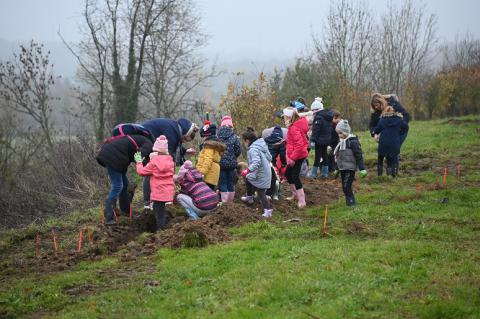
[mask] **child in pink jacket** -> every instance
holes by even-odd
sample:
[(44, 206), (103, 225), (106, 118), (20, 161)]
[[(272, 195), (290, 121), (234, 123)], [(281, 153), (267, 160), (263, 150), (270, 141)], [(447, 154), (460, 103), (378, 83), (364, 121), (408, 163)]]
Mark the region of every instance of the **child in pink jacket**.
[(153, 202), (153, 208), (157, 226), (157, 230), (163, 229), (166, 225), (165, 202), (172, 202), (174, 198), (174, 182), (173, 178), (174, 174), (174, 163), (172, 158), (168, 152), (168, 142), (165, 136), (162, 135), (158, 137), (153, 146), (153, 151), (150, 155), (150, 162), (145, 166), (143, 166), (141, 153), (137, 152), (134, 157), (136, 164), (137, 173), (142, 176), (151, 176), (150, 181), (151, 193), (150, 197)]

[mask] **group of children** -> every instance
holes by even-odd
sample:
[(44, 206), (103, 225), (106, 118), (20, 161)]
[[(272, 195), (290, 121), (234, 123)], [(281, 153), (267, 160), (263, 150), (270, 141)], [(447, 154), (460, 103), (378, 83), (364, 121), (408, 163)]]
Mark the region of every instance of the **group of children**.
[[(277, 126), (267, 128), (258, 136), (253, 129), (248, 128), (238, 136), (233, 131), (233, 122), (230, 116), (223, 116), (218, 133), (216, 125), (207, 120), (199, 131), (203, 141), (195, 167), (191, 161), (185, 161), (175, 175), (175, 165), (168, 139), (165, 135), (159, 135), (148, 150), (148, 142), (136, 135), (125, 135), (132, 143), (126, 151), (127, 158), (133, 144), (135, 153), (133, 157), (138, 175), (149, 177), (150, 197), (158, 229), (163, 229), (168, 222), (168, 216), (165, 211), (165, 205), (173, 201), (175, 194), (175, 182), (179, 185), (180, 191), (176, 198), (189, 217), (194, 220), (207, 214), (215, 209), (220, 202), (227, 204), (235, 199), (235, 185), (239, 177), (243, 177), (247, 193), (240, 200), (251, 205), (256, 200), (260, 201), (263, 211), (262, 217), (270, 218), (272, 213), (271, 199), (278, 199), (280, 181), (286, 181), (289, 185), (291, 195), (286, 197), (287, 200), (296, 200), (298, 208), (304, 208), (306, 204), (305, 192), (300, 178), (310, 150), (315, 151), (315, 158), (308, 177), (316, 178), (319, 171), (322, 178), (326, 178), (332, 171), (334, 176), (340, 175), (347, 206), (354, 206), (355, 202), (352, 186), (357, 168), (362, 178), (367, 175), (363, 161), (363, 157), (359, 139), (352, 133), (348, 122), (336, 111), (324, 109), (321, 98), (316, 98), (307, 112), (304, 99), (298, 98), (279, 114), (284, 119), (285, 127)], [(386, 140), (391, 123), (386, 121), (398, 115), (391, 106), (382, 109), (382, 114), (371, 134), (380, 134), (379, 154), (384, 152), (382, 140)], [(117, 189), (113, 195), (114, 180), (126, 175), (115, 175), (116, 171), (126, 171), (126, 167), (113, 168), (102, 149), (97, 158), (102, 165), (106, 166), (112, 181), (112, 190), (106, 202), (109, 206), (122, 190)], [(236, 161), (241, 153), (241, 143), (247, 150), (247, 163)], [(187, 136), (193, 136), (187, 125), (183, 133)], [(396, 160), (387, 155), (387, 164)], [(107, 223), (113, 223), (109, 216), (107, 207)], [(406, 123), (400, 123), (400, 129), (405, 130)], [(103, 148), (113, 148), (106, 143)], [(123, 178), (124, 184), (129, 182)]]

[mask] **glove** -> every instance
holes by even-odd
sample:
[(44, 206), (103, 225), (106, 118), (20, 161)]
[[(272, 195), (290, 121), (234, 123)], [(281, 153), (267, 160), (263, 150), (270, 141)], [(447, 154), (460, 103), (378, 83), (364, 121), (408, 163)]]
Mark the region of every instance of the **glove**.
[(316, 148), (315, 147), (315, 143), (316, 144), (314, 141), (310, 141), (309, 147), (312, 149)]
[(367, 171), (365, 170), (361, 170), (359, 174), (361, 178), (363, 178), (367, 176)]
[(246, 169), (241, 172), (241, 176), (244, 177), (246, 177), (250, 172), (250, 171), (248, 168)]
[(335, 170), (333, 173), (333, 176), (338, 177), (339, 173), (339, 170)]
[(186, 150), (186, 154), (192, 155), (197, 153), (196, 152), (195, 148), (191, 147), (193, 148), (189, 148)]
[(144, 158), (142, 157), (141, 152), (136, 152), (134, 155), (134, 159), (136, 163), (142, 163)]
[(295, 165), (295, 161), (289, 158), (287, 158), (287, 166), (290, 166), (291, 167)]
[(327, 146), (327, 153), (328, 155), (332, 155), (333, 154), (333, 150), (331, 146)]
[(375, 134), (374, 136), (374, 140), (378, 143), (380, 138), (380, 134)]

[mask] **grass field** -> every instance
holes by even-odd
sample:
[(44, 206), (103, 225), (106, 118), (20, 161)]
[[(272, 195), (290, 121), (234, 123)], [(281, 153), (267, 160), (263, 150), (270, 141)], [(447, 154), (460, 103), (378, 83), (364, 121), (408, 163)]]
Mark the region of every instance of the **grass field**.
[[(450, 120), (412, 123), (409, 136), (402, 150), (401, 178), (375, 177), (373, 164), (376, 157), (376, 146), (365, 132), (360, 134), (367, 164), (370, 168), (368, 178), (358, 181), (357, 206), (353, 209), (345, 207), (343, 198), (329, 208), (329, 226), (327, 235), (322, 234), (324, 207), (312, 207), (302, 214), (306, 215), (300, 223), (282, 223), (277, 215), (277, 223), (261, 222), (240, 226), (230, 230), (236, 241), (200, 248), (160, 249), (153, 255), (125, 263), (116, 257), (107, 257), (94, 262), (84, 262), (64, 271), (45, 274), (33, 272), (27, 275), (3, 277), (0, 282), (0, 316), (6, 317), (113, 318), (480, 318), (480, 162), (480, 117), (466, 117)], [(439, 188), (434, 184), (446, 166), (449, 170), (446, 188)], [(422, 195), (416, 195), (419, 176), (422, 182)], [(1, 236), (4, 243), (13, 235), (10, 231)], [(457, 165), (461, 165), (461, 176), (455, 176)]]

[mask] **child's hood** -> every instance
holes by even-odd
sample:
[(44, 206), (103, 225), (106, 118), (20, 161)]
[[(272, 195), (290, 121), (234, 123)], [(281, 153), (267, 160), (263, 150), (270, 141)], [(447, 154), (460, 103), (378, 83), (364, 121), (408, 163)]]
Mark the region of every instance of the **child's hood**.
[(232, 129), (230, 127), (226, 126), (221, 126), (217, 134), (218, 138), (224, 140), (222, 141), (227, 141), (234, 133)]
[(387, 127), (392, 127), (400, 125), (403, 120), (401, 117), (400, 117), (395, 113), (388, 113), (386, 114), (382, 114), (381, 120), (382, 120)]
[(222, 142), (216, 139), (208, 139), (210, 140), (206, 140), (203, 145), (204, 148), (208, 148), (213, 149), (219, 152), (219, 153), (223, 153), (225, 151), (226, 147), (226, 145)]
[(260, 152), (262, 152), (266, 154), (270, 154), (268, 148), (268, 147), (263, 138), (260, 138), (255, 141), (249, 146), (249, 149), (254, 149)]
[(159, 168), (166, 165), (171, 163), (172, 167), (174, 167), (172, 158), (170, 155), (160, 154), (157, 153), (157, 155), (151, 157), (150, 162), (151, 164), (157, 166), (155, 167)]

